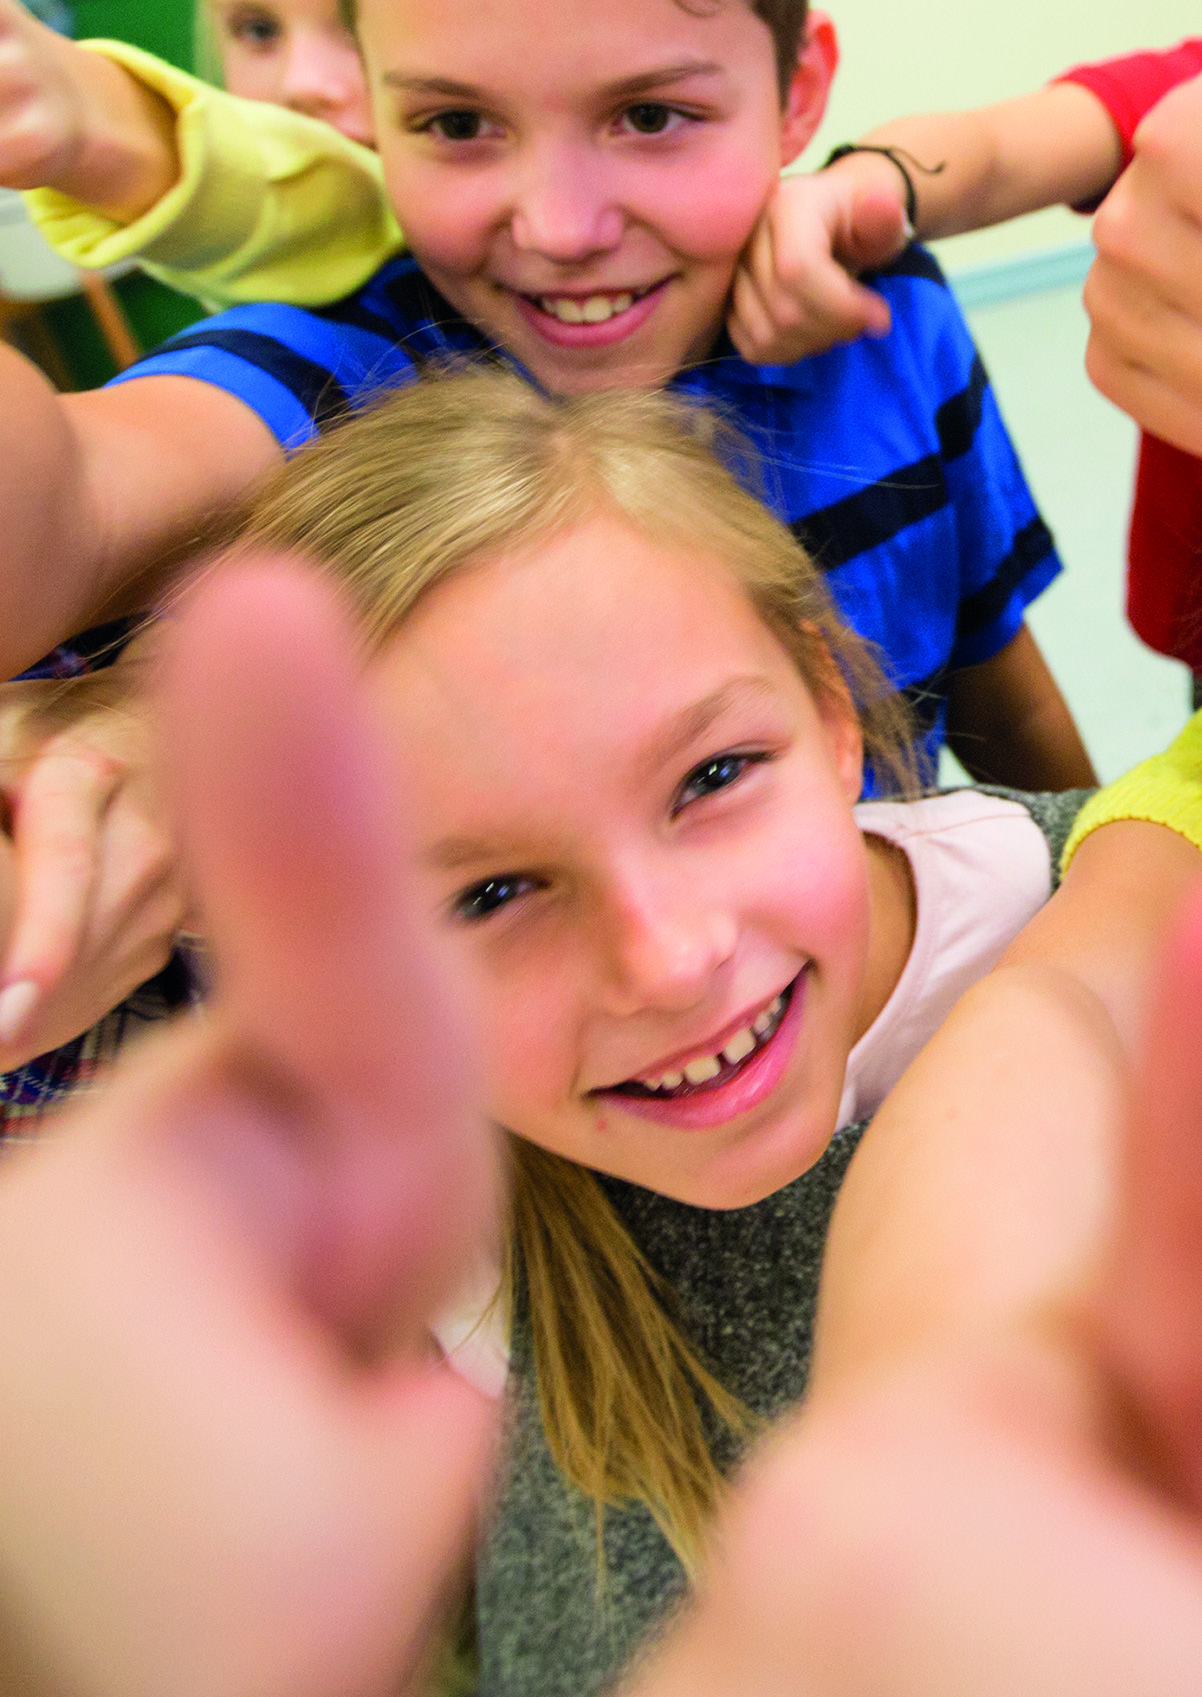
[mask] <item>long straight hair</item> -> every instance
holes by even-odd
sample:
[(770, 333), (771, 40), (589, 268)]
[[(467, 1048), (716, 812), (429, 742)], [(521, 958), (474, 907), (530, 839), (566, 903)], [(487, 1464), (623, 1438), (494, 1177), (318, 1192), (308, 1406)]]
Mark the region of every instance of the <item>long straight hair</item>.
[[(819, 700), (855, 701), (874, 769), (903, 793), (914, 789), (909, 719), (864, 643), (838, 619), (816, 568), (789, 531), (732, 475), (731, 464), (749, 476), (750, 449), (703, 410), (660, 393), (612, 392), (557, 401), (509, 374), (487, 369), (428, 379), (375, 405), (294, 458), (255, 502), (243, 534), (256, 542), (301, 549), (344, 585), (371, 646), (386, 643), (440, 582), (607, 511), (660, 544), (724, 563)], [(715, 1378), (676, 1323), (671, 1296), (638, 1249), (591, 1171), (513, 1136), (509, 1289), (529, 1304), (539, 1396), (548, 1445), (559, 1469), (599, 1507), (634, 1499), (645, 1503), (686, 1565), (692, 1567), (722, 1485), (706, 1439), (705, 1415), (740, 1436), (751, 1418)]]

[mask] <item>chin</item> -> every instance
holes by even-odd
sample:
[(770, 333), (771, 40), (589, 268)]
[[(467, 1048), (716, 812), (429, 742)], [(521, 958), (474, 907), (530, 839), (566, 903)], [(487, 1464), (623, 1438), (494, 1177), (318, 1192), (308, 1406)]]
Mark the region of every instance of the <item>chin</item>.
[(751, 1150), (735, 1148), (685, 1187), (679, 1186), (665, 1192), (690, 1205), (714, 1211), (731, 1211), (755, 1205), (793, 1183), (818, 1162), (829, 1147), (834, 1127), (825, 1121), (812, 1135), (798, 1136), (796, 1127), (791, 1128), (784, 1147)]

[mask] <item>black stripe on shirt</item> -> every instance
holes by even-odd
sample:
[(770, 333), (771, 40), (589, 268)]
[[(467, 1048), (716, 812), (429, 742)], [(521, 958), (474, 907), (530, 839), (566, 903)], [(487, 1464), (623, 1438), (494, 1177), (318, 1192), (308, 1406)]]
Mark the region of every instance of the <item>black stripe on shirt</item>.
[(347, 394), (330, 371), (271, 336), (243, 329), (201, 329), (172, 338), (163, 351), (199, 346), (217, 347), (243, 359), (277, 380), (290, 392), (320, 428), (345, 415), (350, 408)]
[(1000, 615), (1010, 597), (1032, 569), (1042, 562), (1054, 549), (1053, 539), (1044, 521), (1036, 515), (1017, 535), (1010, 553), (1001, 561), (992, 579), (962, 601), (958, 614), (956, 632), (957, 640), (975, 635)]
[(353, 295), (333, 306), (321, 309), (320, 315), (325, 322), (332, 322), (377, 336), (392, 346), (396, 345), (398, 338), (398, 326), (366, 305), (360, 295)]
[(888, 540), (903, 529), (941, 510), (949, 500), (940, 456), (931, 454), (890, 474), (828, 506), (792, 522), (791, 529), (823, 571), (831, 571)]
[(948, 461), (958, 458), (971, 448), (982, 417), (983, 399), (988, 386), (988, 378), (980, 356), (976, 353), (967, 385), (961, 391), (944, 402), (936, 411), (935, 422), (943, 458)]

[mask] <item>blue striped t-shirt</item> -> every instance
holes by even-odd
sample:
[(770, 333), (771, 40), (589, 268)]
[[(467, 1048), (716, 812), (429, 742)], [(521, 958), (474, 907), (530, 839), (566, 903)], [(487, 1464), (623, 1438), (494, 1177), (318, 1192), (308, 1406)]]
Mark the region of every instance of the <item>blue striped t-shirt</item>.
[[(786, 367), (752, 366), (723, 338), (710, 360), (679, 375), (671, 387), (713, 405), (755, 445), (761, 458), (761, 494), (811, 550), (845, 619), (878, 648), (894, 683), (909, 695), (920, 725), (922, 754), (931, 772), (945, 733), (949, 673), (994, 656), (1017, 634), (1026, 606), (1060, 570), (1052, 539), (1033, 502), (969, 331), (934, 259), (916, 246), (870, 280), (890, 303), (893, 330), (883, 339), (864, 338)], [(358, 292), (320, 311), (266, 303), (238, 307), (186, 330), (116, 380), (159, 374), (191, 375), (225, 389), (252, 407), (289, 451), (387, 385), (405, 382), (425, 363), (493, 352), (481, 334), (434, 291), (411, 256), (393, 259)]]

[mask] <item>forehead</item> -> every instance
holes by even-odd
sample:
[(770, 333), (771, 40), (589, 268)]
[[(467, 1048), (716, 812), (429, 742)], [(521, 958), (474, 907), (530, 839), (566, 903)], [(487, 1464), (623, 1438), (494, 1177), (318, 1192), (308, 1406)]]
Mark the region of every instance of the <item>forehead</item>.
[(757, 703), (806, 695), (790, 659), (729, 572), (719, 561), (689, 556), (652, 541), (611, 518), (596, 518), (568, 534), (470, 571), (432, 592), (381, 656), (375, 670), (387, 717), (397, 726), (404, 759), (424, 769), (410, 775), (424, 793), (429, 783), (458, 797), (480, 789), (533, 794), (546, 774), (535, 771), (542, 755), (576, 778), (582, 771), (630, 777), (663, 729), (708, 702)]
[(564, 98), (598, 84), (697, 60), (721, 67), (751, 56), (773, 58), (772, 34), (744, 0), (709, 0), (704, 4), (680, 4), (678, 0), (358, 0), (359, 32), (377, 73), (399, 72), (410, 76), (452, 76), (487, 89), (519, 72), (527, 83), (538, 83), (548, 97)]

